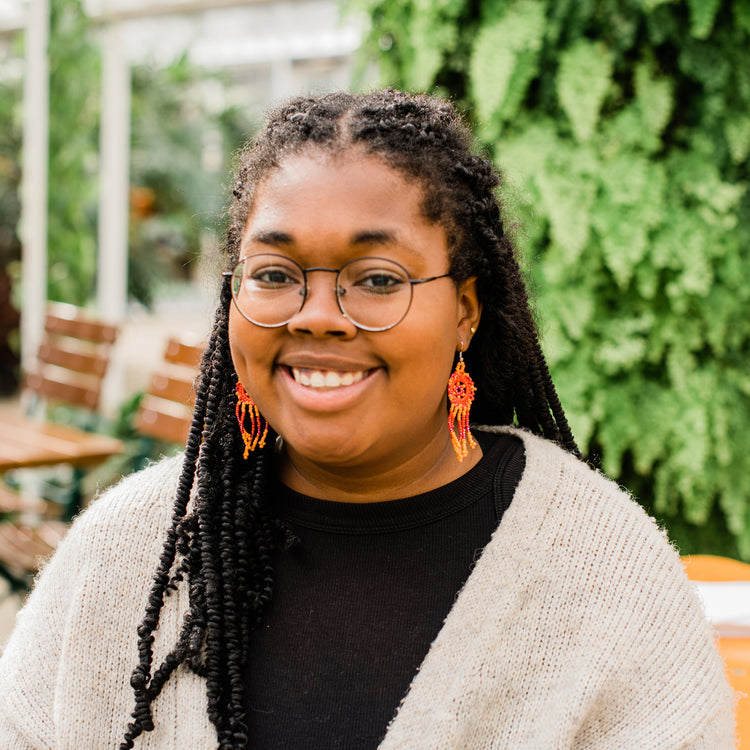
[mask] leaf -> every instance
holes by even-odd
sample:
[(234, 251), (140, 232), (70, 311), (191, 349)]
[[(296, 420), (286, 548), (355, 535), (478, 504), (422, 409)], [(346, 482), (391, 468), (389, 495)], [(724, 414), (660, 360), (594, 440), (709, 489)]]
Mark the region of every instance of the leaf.
[[(612, 159), (605, 162), (601, 165), (600, 176), (611, 205), (633, 205), (639, 202), (641, 195), (646, 191), (649, 175), (649, 164), (646, 159), (626, 152), (621, 152)], [(606, 206), (612, 212), (612, 206)]]
[(558, 151), (561, 146), (553, 122), (539, 118), (529, 123), (523, 123), (519, 133), (514, 136), (510, 136), (498, 143), (495, 149), (495, 159), (506, 175), (515, 183), (526, 188), (534, 176), (539, 174), (546, 169), (546, 164), (551, 155)]
[(500, 108), (505, 99), (511, 77), (513, 73), (516, 61), (516, 55), (512, 49), (498, 45), (494, 35), (483, 33), (478, 38), (470, 63), (470, 73), (473, 97), (479, 118), (486, 121), (491, 120), (494, 112)]
[(641, 7), (648, 12), (652, 11), (659, 6), (664, 4), (676, 2), (676, 0), (638, 0)]
[(636, 66), (635, 77), (635, 88), (637, 100), (643, 122), (654, 135), (660, 135), (669, 121), (674, 106), (673, 85), (672, 81), (666, 78), (657, 78), (652, 75), (651, 64), (641, 63)]
[[(544, 260), (543, 273), (545, 281), (549, 286), (545, 286), (545, 309), (549, 311), (547, 318), (554, 317), (559, 322), (567, 340), (571, 342), (578, 342), (584, 337), (588, 323), (595, 314), (594, 300), (588, 295), (583, 295), (575, 288), (567, 288), (559, 283), (555, 284), (551, 283), (558, 274), (555, 270), (556, 265), (560, 268), (567, 267), (563, 254), (553, 248)], [(557, 254), (557, 258), (553, 260), (550, 256)]]
[(691, 32), (694, 37), (698, 39), (707, 39), (712, 30), (717, 11), (721, 3), (720, 0), (688, 0), (688, 5), (690, 13), (690, 20)]
[(603, 44), (581, 39), (562, 53), (557, 78), (558, 100), (569, 119), (575, 136), (581, 142), (588, 141), (594, 133), (604, 99), (611, 84), (612, 68), (611, 55)]
[(720, 91), (726, 88), (732, 74), (732, 64), (726, 52), (717, 45), (689, 38), (681, 48), (678, 57), (678, 63), (681, 71), (687, 76), (701, 82), (708, 92)]
[(617, 211), (609, 212), (594, 212), (592, 223), (598, 233), (603, 255), (606, 265), (612, 273), (618, 286), (622, 289), (627, 287), (639, 262), (645, 257), (648, 247), (648, 240), (645, 227), (641, 221), (637, 210), (621, 208)]
[(594, 359), (594, 366), (601, 367), (603, 371), (610, 375), (620, 372), (626, 372), (643, 359), (647, 346), (647, 334), (654, 322), (650, 315), (630, 319), (626, 318), (615, 321), (607, 328), (606, 339), (599, 344)]
[(587, 182), (571, 179), (570, 175), (547, 172), (538, 175), (535, 181), (539, 188), (542, 204), (550, 220), (552, 241), (560, 245), (566, 252), (566, 262), (571, 263), (576, 262), (589, 239), (590, 225), (590, 207), (594, 201), (595, 187), (592, 181)]
[(412, 18), (412, 23), (410, 29), (414, 47), (414, 60), (410, 82), (410, 86), (418, 90), (427, 90), (432, 84), (441, 66), (445, 53), (454, 48), (458, 37), (458, 32), (452, 19), (447, 19), (434, 8), (417, 9)]
[(725, 132), (731, 156), (734, 163), (739, 165), (747, 158), (750, 151), (750, 116), (739, 114), (734, 114), (727, 118), (725, 126)]
[(736, 25), (750, 35), (750, 4), (745, 0), (734, 0), (733, 5), (733, 12)]
[(510, 8), (499, 20), (482, 27), (473, 46), (469, 67), (472, 95), (480, 119), (488, 121), (507, 104), (508, 94), (512, 91), (512, 102), (502, 116), (513, 116), (530, 81), (536, 72), (538, 55), (541, 48), (545, 25), (544, 4), (530, 0), (522, 0)]

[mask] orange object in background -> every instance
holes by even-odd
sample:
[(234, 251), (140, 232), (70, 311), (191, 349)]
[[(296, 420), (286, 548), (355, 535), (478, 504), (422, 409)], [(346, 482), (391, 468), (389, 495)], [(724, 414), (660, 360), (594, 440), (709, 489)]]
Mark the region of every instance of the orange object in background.
[[(726, 666), (727, 677), (733, 689), (739, 694), (736, 708), (737, 730), (740, 750), (750, 750), (750, 627), (717, 624), (718, 646)], [(688, 576), (692, 581), (713, 583), (746, 581), (750, 583), (750, 564), (727, 558), (710, 555), (693, 555), (682, 559)]]

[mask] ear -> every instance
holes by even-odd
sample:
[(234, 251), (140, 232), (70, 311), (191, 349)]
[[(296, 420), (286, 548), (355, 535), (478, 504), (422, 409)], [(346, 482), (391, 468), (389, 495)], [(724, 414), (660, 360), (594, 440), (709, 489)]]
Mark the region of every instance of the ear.
[(457, 295), (457, 315), (458, 319), (457, 332), (457, 348), (462, 341), (464, 351), (468, 348), (481, 319), (482, 306), (477, 292), (476, 277), (472, 277), (459, 284)]

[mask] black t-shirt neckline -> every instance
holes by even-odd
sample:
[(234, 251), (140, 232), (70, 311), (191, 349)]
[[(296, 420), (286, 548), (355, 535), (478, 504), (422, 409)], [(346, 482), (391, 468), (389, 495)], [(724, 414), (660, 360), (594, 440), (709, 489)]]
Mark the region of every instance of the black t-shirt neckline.
[[(356, 503), (316, 498), (295, 491), (278, 481), (272, 492), (274, 514), (281, 519), (306, 528), (335, 533), (354, 534), (388, 533), (418, 527), (438, 521), (462, 510), (478, 500), (498, 474), (502, 480), (506, 466), (518, 449), (518, 442), (515, 438), (499, 439), (494, 435), (480, 433), (475, 435), (483, 450), (481, 460), (463, 475), (445, 485), (415, 496), (378, 502)], [(511, 484), (507, 505), (518, 480), (518, 476), (514, 473)]]

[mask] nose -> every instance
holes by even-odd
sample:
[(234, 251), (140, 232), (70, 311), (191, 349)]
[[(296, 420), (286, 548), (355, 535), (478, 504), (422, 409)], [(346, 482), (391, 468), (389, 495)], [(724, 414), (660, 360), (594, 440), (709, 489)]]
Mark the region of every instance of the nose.
[(339, 305), (336, 293), (335, 284), (337, 280), (336, 276), (330, 277), (330, 271), (321, 269), (322, 273), (316, 272), (307, 275), (306, 296), (301, 308), (291, 319), (287, 324), (288, 329), (294, 334), (311, 335), (317, 338), (322, 338), (331, 336), (341, 338), (350, 338), (357, 334), (357, 328), (344, 314)]

